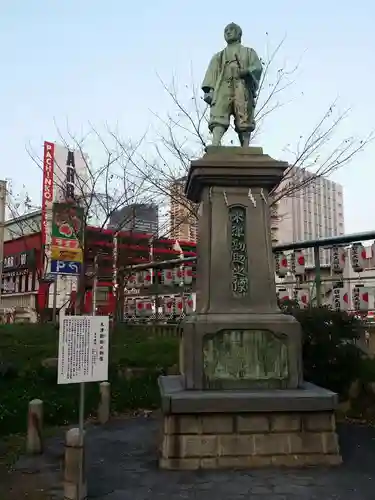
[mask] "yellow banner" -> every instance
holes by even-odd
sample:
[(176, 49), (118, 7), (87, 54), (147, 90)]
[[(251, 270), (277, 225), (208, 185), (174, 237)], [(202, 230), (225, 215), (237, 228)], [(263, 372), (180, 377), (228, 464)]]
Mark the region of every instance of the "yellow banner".
[(78, 248), (78, 249), (71, 248), (69, 249), (61, 247), (57, 247), (53, 246), (51, 250), (51, 256), (52, 260), (69, 261), (82, 263), (83, 259), (83, 254), (82, 249)]

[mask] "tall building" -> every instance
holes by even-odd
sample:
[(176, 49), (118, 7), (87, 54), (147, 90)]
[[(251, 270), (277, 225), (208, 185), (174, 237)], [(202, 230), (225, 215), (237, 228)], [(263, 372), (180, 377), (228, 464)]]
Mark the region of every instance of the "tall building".
[(173, 182), (170, 188), (170, 221), (171, 237), (172, 239), (196, 242), (197, 240), (197, 219), (196, 215), (197, 209), (197, 205), (191, 202), (185, 197), (184, 190), (186, 177), (183, 177)]
[(124, 231), (130, 231), (150, 234), (158, 236), (158, 206), (151, 204), (133, 204), (126, 206), (119, 210), (114, 212), (110, 217), (108, 228), (111, 229), (118, 229)]
[[(305, 183), (304, 187), (288, 196), (283, 197), (277, 204), (277, 229), (275, 237), (278, 243), (286, 243), (344, 235), (343, 186), (323, 177), (314, 179), (314, 174), (301, 169), (297, 174), (299, 181)], [(309, 249), (306, 253), (307, 265), (314, 266), (313, 249)], [(323, 250), (321, 256), (321, 264), (328, 264), (330, 259), (329, 252)], [(281, 183), (280, 190), (285, 189), (285, 183)]]

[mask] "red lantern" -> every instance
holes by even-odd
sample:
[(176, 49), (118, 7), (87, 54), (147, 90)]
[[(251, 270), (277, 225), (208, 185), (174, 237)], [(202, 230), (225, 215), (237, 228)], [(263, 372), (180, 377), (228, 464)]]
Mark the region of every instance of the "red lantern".
[(148, 287), (151, 285), (152, 285), (152, 270), (147, 270), (142, 273), (143, 277), (143, 286), (147, 288)]
[(190, 295), (191, 296), (186, 296), (184, 302), (184, 310), (186, 314), (190, 314), (194, 312), (194, 305), (192, 296)]
[(285, 288), (279, 288), (277, 291), (277, 295), (280, 302), (286, 301), (290, 300), (290, 295), (289, 291)]
[(183, 280), (185, 285), (189, 285), (192, 283), (193, 279), (193, 272), (192, 267), (188, 266), (189, 267), (185, 267), (183, 271)]
[(174, 308), (174, 302), (172, 297), (164, 297), (163, 304), (163, 311), (164, 315), (169, 316), (173, 314)]
[(309, 303), (309, 293), (307, 289), (303, 289), (302, 288), (298, 289), (295, 289), (295, 300), (297, 301), (300, 308), (307, 308)]
[(366, 250), (365, 247), (360, 243), (353, 243), (351, 249), (350, 256), (351, 254), (351, 264), (354, 272), (361, 273), (367, 266)]
[(347, 292), (342, 288), (335, 288), (333, 289), (332, 298), (332, 305), (333, 309), (338, 310), (347, 311), (349, 308), (349, 296)]
[(179, 296), (178, 295), (175, 299), (175, 311), (176, 315), (180, 315), (183, 314), (184, 310), (184, 302), (183, 297)]
[(331, 250), (331, 269), (332, 273), (342, 273), (345, 267), (346, 257), (346, 251), (344, 247), (341, 247), (333, 246)]
[(145, 309), (145, 305), (143, 300), (137, 299), (136, 302), (136, 315), (139, 316), (143, 315), (144, 309)]
[(370, 290), (368, 287), (360, 286), (355, 286), (352, 291), (353, 309), (356, 311), (367, 311), (370, 309), (369, 302), (369, 294)]
[(171, 269), (163, 269), (162, 280), (163, 284), (167, 286), (169, 286), (173, 284), (174, 277), (173, 270)]
[(173, 277), (174, 284), (179, 285), (180, 285), (183, 279), (183, 270), (179, 267), (174, 268)]
[(293, 252), (291, 259), (291, 272), (297, 276), (302, 276), (305, 272), (305, 258), (303, 252), (299, 250), (300, 251), (297, 251)]
[(275, 254), (275, 262), (276, 274), (280, 277), (281, 277), (285, 276), (288, 272), (288, 261), (286, 256), (283, 252), (279, 252)]
[(152, 300), (148, 300), (150, 299), (144, 301), (144, 307), (143, 314), (148, 317), (152, 315), (153, 313), (153, 305)]

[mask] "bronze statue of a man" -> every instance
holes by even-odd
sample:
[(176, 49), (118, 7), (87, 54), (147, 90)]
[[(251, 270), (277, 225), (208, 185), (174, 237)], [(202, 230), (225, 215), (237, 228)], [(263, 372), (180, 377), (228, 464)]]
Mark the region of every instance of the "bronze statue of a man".
[(213, 135), (212, 145), (217, 146), (221, 144), (221, 140), (230, 125), (230, 117), (234, 115), (234, 125), (242, 147), (249, 146), (250, 136), (255, 127), (254, 112), (256, 95), (262, 72), (262, 64), (254, 49), (245, 47), (241, 44), (242, 30), (237, 24), (231, 23), (224, 29), (224, 36), (228, 47), (213, 56), (208, 67), (202, 86), (205, 102), (210, 105), (210, 113), (209, 128)]

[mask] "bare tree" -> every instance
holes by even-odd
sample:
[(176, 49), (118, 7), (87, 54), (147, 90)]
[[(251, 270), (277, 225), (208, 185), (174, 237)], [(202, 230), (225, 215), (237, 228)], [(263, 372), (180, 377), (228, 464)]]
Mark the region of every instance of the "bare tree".
[[(122, 143), (120, 148), (117, 141), (109, 134), (105, 135), (97, 130), (94, 126), (90, 125), (88, 133), (79, 138), (69, 130), (63, 134), (57, 126), (58, 142), (69, 150), (78, 152), (84, 167), (81, 171), (75, 171), (75, 187), (74, 200), (68, 197), (60, 199), (60, 203), (66, 203), (72, 207), (79, 207), (83, 213), (82, 227), (95, 226), (97, 234), (105, 234), (105, 230), (109, 223), (115, 235), (124, 230), (131, 232), (134, 228), (135, 218), (134, 213), (129, 212), (120, 219), (112, 217), (123, 208), (133, 204), (155, 204), (156, 198), (153, 184), (149, 182), (149, 174), (147, 165), (143, 164), (143, 170), (134, 167), (133, 157), (136, 153), (137, 148), (142, 144), (143, 138), (135, 145)], [(88, 260), (92, 260), (96, 257), (96, 270), (91, 266), (89, 273), (86, 265), (82, 266), (82, 272), (79, 282), (77, 302), (82, 305), (87, 282), (87, 274), (92, 280), (97, 270), (104, 265), (109, 256), (108, 249), (87, 248), (88, 243), (84, 240), (85, 230), (78, 232), (74, 235), (77, 239), (80, 247)], [(57, 165), (55, 157), (54, 181), (61, 192), (65, 194), (66, 180), (66, 165)], [(39, 169), (43, 170), (43, 158), (30, 145), (27, 149), (30, 157)], [(90, 149), (94, 149), (96, 153), (90, 158)], [(125, 253), (126, 249), (122, 248), (120, 252)]]

